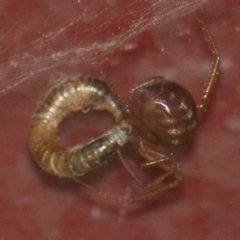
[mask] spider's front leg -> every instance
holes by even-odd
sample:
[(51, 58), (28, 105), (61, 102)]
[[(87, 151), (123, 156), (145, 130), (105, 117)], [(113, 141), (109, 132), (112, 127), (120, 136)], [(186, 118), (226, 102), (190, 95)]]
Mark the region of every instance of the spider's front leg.
[(161, 175), (151, 182), (147, 184), (147, 188), (151, 188), (157, 185), (165, 185), (165, 186), (169, 185), (170, 188), (174, 188), (179, 186), (182, 181), (182, 175), (180, 171), (180, 164), (169, 151), (159, 145), (153, 144), (142, 139), (139, 140), (139, 146), (138, 151), (139, 155), (146, 161), (140, 165), (142, 169), (150, 168), (154, 167), (160, 169), (162, 173)]
[(159, 149), (160, 148), (158, 145), (158, 149), (152, 148), (157, 145), (147, 142), (140, 138), (138, 145), (138, 153), (145, 161), (139, 165), (142, 169), (151, 168), (159, 168), (160, 172), (159, 176), (152, 181), (146, 184), (136, 176), (134, 172), (130, 169), (128, 165), (119, 152), (121, 161), (126, 169), (135, 180), (145, 191), (144, 195), (148, 196), (149, 194), (152, 196), (153, 191), (157, 193), (164, 192), (177, 187), (181, 184), (183, 178), (179, 168), (179, 162), (170, 154), (163, 148)]

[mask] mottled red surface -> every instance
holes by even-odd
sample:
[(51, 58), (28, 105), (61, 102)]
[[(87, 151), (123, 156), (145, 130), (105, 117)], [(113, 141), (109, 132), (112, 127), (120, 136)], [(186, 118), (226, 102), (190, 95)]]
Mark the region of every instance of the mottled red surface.
[[(92, 50), (84, 56), (86, 61), (75, 64), (69, 55), (63, 64), (27, 78), (25, 82), (13, 88), (0, 98), (0, 124), (1, 128), (0, 150), (1, 154), (0, 183), (0, 239), (6, 240), (19, 239), (117, 239), (149, 239), (154, 240), (189, 239), (225, 239), (240, 239), (240, 156), (240, 87), (239, 83), (240, 71), (239, 65), (240, 55), (239, 45), (240, 41), (240, 3), (236, 0), (218, 0), (203, 5), (202, 16), (210, 29), (221, 54), (222, 62), (219, 79), (209, 113), (199, 127), (190, 150), (183, 159), (182, 170), (186, 179), (178, 194), (174, 195), (169, 202), (157, 200), (151, 205), (135, 210), (120, 204), (110, 202), (91, 194), (88, 199), (84, 197), (87, 193), (70, 181), (63, 181), (43, 173), (34, 162), (27, 149), (27, 132), (31, 115), (39, 102), (56, 79), (73, 74), (86, 73), (99, 76), (105, 75), (126, 98), (128, 89), (134, 84), (156, 75), (164, 75), (169, 79), (182, 83), (186, 87), (199, 99), (203, 84), (207, 76), (212, 56), (205, 41), (194, 13), (181, 18), (171, 20), (165, 24), (160, 22), (128, 41), (135, 44), (132, 50), (114, 50), (107, 52), (98, 52), (95, 58)], [(4, 65), (11, 57), (29, 50), (31, 54), (37, 58), (43, 53), (48, 54), (48, 46), (50, 52), (54, 49), (60, 50), (68, 46), (68, 38), (61, 37), (43, 49), (31, 49), (31, 43), (52, 28), (60, 29), (61, 23), (67, 20), (71, 14), (81, 10), (87, 17), (92, 16), (101, 9), (109, 7), (108, 15), (102, 16), (96, 20), (102, 22), (109, 18), (114, 19), (106, 28), (98, 26), (103, 31), (90, 34), (88, 31), (95, 28), (99, 22), (94, 22), (94, 18), (87, 27), (79, 22), (68, 31), (68, 36), (72, 38), (71, 45), (82, 39), (81, 46), (90, 41), (105, 40), (112, 34), (117, 34), (127, 28), (129, 22), (141, 15), (135, 8), (144, 9), (155, 1), (140, 1), (134, 8), (135, 14), (121, 19), (121, 14), (132, 11), (131, 6), (126, 7), (129, 1), (95, 1), (77, 9), (77, 1), (49, 1), (7, 1), (0, 2), (0, 47), (0, 63), (8, 69), (9, 65)], [(83, 139), (93, 132), (101, 129), (101, 125), (97, 124), (100, 129), (88, 129), (89, 124), (95, 125), (96, 119), (91, 122), (81, 121), (81, 127), (73, 121), (74, 135), (69, 137), (73, 139), (80, 133)], [(10, 71), (5, 74), (0, 72), (1, 89), (5, 88), (13, 76)], [(30, 66), (29, 59), (23, 58), (22, 63)], [(113, 187), (115, 178), (111, 175), (109, 178)], [(13, 34), (22, 28), (20, 36)], [(157, 13), (150, 11), (151, 16)], [(93, 58), (94, 64), (89, 64)], [(82, 27), (81, 31), (76, 31)]]

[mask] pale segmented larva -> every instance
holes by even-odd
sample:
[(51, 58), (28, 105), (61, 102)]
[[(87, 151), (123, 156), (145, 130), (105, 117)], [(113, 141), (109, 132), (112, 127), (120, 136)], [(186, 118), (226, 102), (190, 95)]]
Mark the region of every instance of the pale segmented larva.
[[(52, 90), (34, 114), (30, 124), (29, 137), (29, 145), (31, 153), (39, 165), (47, 172), (62, 177), (75, 177), (83, 175), (109, 158), (116, 150), (127, 142), (131, 129), (130, 125), (123, 121), (123, 112), (120, 105), (114, 98), (111, 88), (103, 81), (95, 78), (83, 76), (85, 77), (75, 77), (59, 84)], [(91, 110), (110, 111), (118, 125), (114, 127), (99, 137), (84, 145), (78, 145), (70, 149), (66, 149), (60, 145), (57, 138), (59, 126), (64, 119), (72, 112), (79, 111), (86, 112)]]

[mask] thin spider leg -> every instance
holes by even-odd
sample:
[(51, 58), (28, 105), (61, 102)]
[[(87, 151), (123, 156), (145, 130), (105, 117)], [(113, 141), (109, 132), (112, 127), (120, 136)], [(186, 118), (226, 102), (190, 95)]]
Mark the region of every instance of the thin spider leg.
[(176, 188), (181, 184), (182, 180), (183, 179), (178, 179), (180, 180), (173, 182), (175, 183), (169, 183), (164, 186), (162, 186), (158, 188), (153, 190), (147, 191), (144, 193), (136, 197), (130, 198), (128, 198), (128, 203), (134, 203), (143, 201), (158, 195), (161, 193), (163, 193), (172, 190)]
[[(138, 152), (140, 156), (146, 160), (147, 161), (143, 163), (139, 166), (143, 169), (148, 168), (155, 166), (156, 166), (160, 167), (162, 162), (166, 163), (170, 163), (169, 165), (173, 167), (171, 168), (179, 168), (180, 163), (169, 153), (163, 153), (167, 151), (165, 150), (167, 149), (162, 149), (162, 153), (161, 151), (157, 151), (150, 147), (146, 145), (146, 141), (143, 141), (142, 138), (139, 138), (138, 143), (139, 144), (138, 148)], [(168, 170), (165, 166), (164, 170)]]
[(163, 193), (174, 189), (180, 186), (182, 182), (183, 178), (181, 173), (179, 171), (177, 176), (177, 173), (175, 176), (176, 178), (174, 182), (170, 182), (165, 184), (166, 185), (161, 185), (156, 188), (148, 190), (138, 196), (132, 198), (130, 202), (132, 203), (137, 202), (139, 202), (148, 199), (157, 195), (161, 193)]
[(197, 12), (198, 18), (199, 21), (202, 26), (202, 29), (207, 38), (209, 44), (215, 57), (215, 58), (212, 63), (212, 67), (205, 85), (203, 92), (202, 98), (200, 104), (197, 105), (197, 109), (206, 111), (207, 110), (207, 106), (210, 100), (212, 92), (213, 92), (215, 84), (216, 84), (217, 80), (217, 75), (218, 75), (221, 58), (219, 52), (211, 34), (209, 30), (204, 22), (201, 17), (199, 13), (200, 12)]
[[(156, 159), (152, 160), (153, 162), (152, 166), (153, 166), (157, 167), (163, 171), (163, 173), (158, 177), (149, 183), (148, 184), (144, 184), (135, 174), (130, 168), (125, 160), (119, 150), (118, 153), (119, 157), (123, 164), (126, 169), (129, 173), (135, 180), (144, 190), (144, 193), (141, 194), (135, 197), (129, 198), (124, 198), (124, 202), (131, 203), (139, 202), (155, 196), (178, 187), (182, 182), (183, 178), (181, 173), (179, 170), (179, 162), (175, 159), (171, 158), (167, 159), (162, 159), (163, 155), (155, 151), (150, 148), (145, 148), (145, 152), (146, 154), (142, 157), (146, 156), (145, 157), (149, 164), (150, 165), (146, 167), (150, 167), (151, 163), (150, 157), (154, 156), (154, 152), (155, 153), (155, 157), (160, 155), (160, 159)], [(169, 165), (168, 162), (172, 160), (174, 162)], [(141, 151), (143, 151), (142, 147), (145, 145), (143, 145), (137, 150), (141, 149)], [(149, 153), (150, 154), (148, 157), (147, 153)], [(142, 167), (143, 163), (141, 166)], [(171, 181), (166, 181), (169, 180)]]
[(135, 197), (124, 197), (118, 194), (106, 191), (96, 188), (90, 185), (79, 179), (73, 178), (72, 179), (72, 180), (81, 185), (94, 192), (98, 195), (102, 197), (107, 198), (120, 202), (130, 204), (143, 201), (150, 198), (155, 196), (161, 193), (177, 188), (181, 183), (182, 179), (179, 179), (173, 183), (170, 183), (153, 190), (147, 191)]
[(182, 176), (181, 172), (177, 169), (171, 169), (173, 170), (169, 170), (169, 171), (164, 173), (163, 175), (158, 177), (146, 185), (144, 189), (151, 189), (157, 187), (155, 186), (160, 187), (162, 183), (163, 184), (164, 184), (164, 180), (165, 181), (170, 178), (170, 177), (175, 179), (174, 183), (175, 182), (182, 182)]
[[(156, 81), (156, 79), (151, 79), (151, 80), (144, 82), (138, 84), (131, 88), (129, 92), (127, 101), (128, 113), (131, 119), (132, 118), (137, 124), (135, 125), (141, 129), (144, 128), (144, 133), (146, 132), (150, 134), (150, 138), (152, 138), (155, 140), (152, 142), (157, 142), (157, 140), (155, 136), (153, 136), (152, 132), (151, 134), (136, 116), (130, 109), (129, 107), (130, 105), (131, 100), (132, 102), (132, 97), (135, 92), (138, 92), (145, 88), (144, 87), (154, 84)], [(159, 77), (162, 78), (164, 77)]]
[[(144, 190), (144, 192), (134, 197), (125, 197), (119, 194), (103, 190), (86, 183), (82, 180), (78, 178), (72, 178), (72, 180), (92, 191), (96, 194), (102, 197), (114, 200), (120, 202), (130, 204), (143, 201), (159, 194), (177, 188), (181, 184), (182, 180), (182, 175), (178, 168), (172, 168), (165, 164), (165, 160), (163, 161), (158, 161), (157, 167), (162, 169), (164, 172), (163, 174), (148, 184), (144, 184), (133, 172), (129, 167), (122, 155), (120, 151), (117, 151), (121, 161), (126, 169), (135, 180)], [(154, 152), (154, 151), (148, 148), (145, 149), (149, 150), (151, 156)], [(172, 181), (167, 181), (169, 177), (171, 177)], [(155, 155), (158, 154), (160, 153), (155, 152)], [(141, 146), (144, 147), (144, 145)]]
[(169, 158), (169, 157), (167, 158), (158, 158), (152, 159), (152, 160), (145, 163), (143, 163), (140, 165), (141, 169), (145, 169), (153, 167), (157, 167), (162, 170), (165, 171), (169, 171), (175, 169), (179, 169), (181, 163), (174, 158)]
[(120, 151), (117, 151), (118, 154), (121, 161), (123, 165), (130, 175), (139, 185), (140, 186), (143, 188), (144, 188), (144, 184), (135, 174), (130, 168), (124, 159)]
[(176, 162), (178, 164), (168, 164), (168, 162), (172, 159), (169, 159), (165, 161), (155, 161), (155, 160), (152, 162), (154, 163), (147, 167), (151, 167), (153, 166), (157, 167), (163, 171), (163, 174), (156, 178), (145, 186), (146, 189), (154, 187), (161, 184), (170, 178), (172, 178), (176, 180), (181, 182), (182, 176), (182, 175), (179, 169), (179, 164), (180, 163)]
[(142, 168), (140, 169), (145, 169), (153, 167), (158, 165), (163, 162), (165, 162), (169, 160), (169, 157), (165, 157), (167, 158), (162, 158), (158, 159), (160, 158), (155, 158), (150, 161), (142, 163), (141, 163), (140, 167)]
[[(154, 79), (152, 79), (148, 81), (140, 83), (136, 85), (129, 91), (128, 100), (127, 102), (129, 106), (129, 103), (132, 99), (132, 95), (137, 91), (142, 91), (140, 90), (144, 89), (144, 87), (154, 84), (156, 81), (155, 77)], [(163, 76), (159, 76), (159, 79), (164, 78)]]
[(107, 191), (102, 190), (98, 188), (91, 186), (93, 185), (88, 184), (82, 180), (76, 178), (72, 178), (73, 181), (83, 186), (92, 191), (98, 195), (102, 197), (111, 199), (117, 201), (125, 203), (131, 203), (131, 200), (128, 200), (131, 198), (124, 197), (116, 193), (114, 193)]
[[(150, 148), (145, 147), (143, 142), (141, 137), (138, 141), (138, 147), (137, 147), (139, 155), (144, 158), (147, 162), (145, 164), (145, 162), (140, 165), (141, 168), (150, 168), (153, 160), (154, 164), (152, 164), (152, 166), (159, 164), (158, 165), (159, 169), (160, 167), (160, 163), (167, 160), (168, 157), (157, 152)], [(117, 152), (122, 163), (125, 168), (136, 182), (143, 188), (145, 188), (146, 185), (138, 178), (130, 168), (119, 150)], [(169, 168), (167, 169), (163, 167), (162, 166), (162, 170), (167, 171), (165, 170), (169, 170)]]
[(132, 171), (123, 157), (120, 151), (118, 151), (118, 153), (119, 157), (125, 168), (136, 182), (137, 182), (139, 186), (143, 188), (145, 190), (155, 187), (160, 184), (164, 184), (164, 181), (169, 180), (167, 179), (171, 177), (175, 179), (180, 179), (181, 177), (181, 173), (179, 170), (178, 166), (170, 167), (166, 164), (165, 163), (165, 159), (164, 161), (160, 160), (162, 159), (154, 160), (154, 166), (156, 165), (159, 169), (163, 170), (163, 173), (158, 177), (149, 183), (143, 183), (143, 181), (139, 179), (133, 171)]
[[(129, 96), (127, 103), (121, 98), (119, 94), (114, 87), (109, 85), (110, 88), (118, 103), (122, 106), (122, 110), (129, 119), (131, 119), (134, 124), (135, 127), (140, 130), (143, 135), (149, 140), (152, 142), (158, 142), (158, 140), (144, 125), (135, 114), (134, 112), (130, 110), (129, 105)], [(130, 94), (131, 96), (131, 91), (133, 90), (130, 90)]]

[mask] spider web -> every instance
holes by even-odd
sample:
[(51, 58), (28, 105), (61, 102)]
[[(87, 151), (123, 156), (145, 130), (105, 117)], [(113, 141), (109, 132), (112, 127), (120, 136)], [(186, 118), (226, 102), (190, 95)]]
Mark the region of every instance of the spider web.
[(181, 15), (185, 15), (190, 12), (195, 10), (205, 0), (108, 0), (104, 1), (96, 0), (43, 1), (35, 0), (26, 0), (21, 5), (15, 1), (4, 0), (0, 4), (0, 94), (4, 94), (10, 89), (27, 80), (33, 79), (35, 75), (43, 72), (61, 67), (73, 65), (89, 65), (100, 66), (112, 52), (122, 47), (132, 38), (157, 22), (161, 25)]

